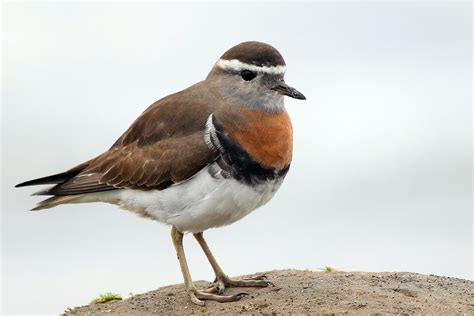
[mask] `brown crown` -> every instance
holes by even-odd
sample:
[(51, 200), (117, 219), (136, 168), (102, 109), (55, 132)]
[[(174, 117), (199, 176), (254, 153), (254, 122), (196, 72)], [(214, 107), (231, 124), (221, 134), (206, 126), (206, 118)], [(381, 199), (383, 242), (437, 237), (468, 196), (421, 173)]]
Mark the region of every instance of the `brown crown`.
[(283, 58), (279, 52), (272, 46), (268, 44), (256, 41), (247, 41), (239, 44), (231, 48), (222, 55), (221, 59), (229, 60), (236, 59), (244, 63), (252, 64), (258, 66), (284, 66), (285, 62)]

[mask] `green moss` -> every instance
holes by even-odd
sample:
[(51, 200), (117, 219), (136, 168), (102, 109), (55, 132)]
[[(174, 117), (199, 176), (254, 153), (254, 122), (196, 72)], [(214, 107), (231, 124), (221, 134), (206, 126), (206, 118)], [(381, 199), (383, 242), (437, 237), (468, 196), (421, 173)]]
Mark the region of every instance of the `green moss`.
[(105, 303), (106, 302), (116, 300), (122, 300), (122, 297), (118, 294), (111, 293), (109, 292), (110, 293), (100, 294), (101, 295), (97, 298), (93, 299), (90, 303), (91, 304)]
[(328, 266), (326, 266), (322, 269), (323, 271), (328, 273), (337, 271), (334, 267)]

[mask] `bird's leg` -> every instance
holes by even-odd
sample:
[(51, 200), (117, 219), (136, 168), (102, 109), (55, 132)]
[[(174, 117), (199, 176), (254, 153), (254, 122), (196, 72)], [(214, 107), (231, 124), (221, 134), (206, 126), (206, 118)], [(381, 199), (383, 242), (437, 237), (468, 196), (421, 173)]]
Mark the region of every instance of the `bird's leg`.
[(212, 300), (220, 302), (230, 302), (240, 300), (246, 293), (240, 293), (233, 295), (226, 296), (213, 294), (209, 291), (199, 291), (194, 287), (188, 267), (184, 251), (183, 244), (183, 234), (174, 227), (173, 227), (171, 231), (171, 236), (177, 255), (179, 261), (185, 284), (186, 290), (192, 302), (200, 306), (204, 306), (205, 304), (204, 300)]
[(203, 236), (202, 232), (193, 234), (196, 240), (197, 240), (209, 261), (215, 273), (216, 278), (213, 284), (207, 291), (210, 292), (216, 292), (222, 294), (226, 287), (266, 287), (273, 284), (267, 280), (265, 275), (258, 276), (241, 280), (235, 280), (228, 277), (223, 271), (217, 262), (215, 258), (211, 252)]

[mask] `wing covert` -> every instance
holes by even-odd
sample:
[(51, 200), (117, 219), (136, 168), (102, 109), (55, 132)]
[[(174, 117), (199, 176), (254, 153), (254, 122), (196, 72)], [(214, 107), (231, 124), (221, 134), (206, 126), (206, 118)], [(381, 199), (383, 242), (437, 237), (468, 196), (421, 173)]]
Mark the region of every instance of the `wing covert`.
[(204, 140), (205, 122), (214, 109), (210, 106), (193, 101), (186, 101), (184, 97), (180, 99), (179, 94), (175, 94), (172, 102), (167, 97), (151, 105), (114, 144), (108, 151), (91, 160), (86, 168), (80, 173), (69, 180), (59, 184), (48, 190), (39, 193), (50, 195), (72, 195), (104, 191), (126, 188), (146, 190), (153, 189), (163, 189), (171, 185), (185, 180), (192, 176), (207, 165), (217, 159), (219, 153), (207, 145)]

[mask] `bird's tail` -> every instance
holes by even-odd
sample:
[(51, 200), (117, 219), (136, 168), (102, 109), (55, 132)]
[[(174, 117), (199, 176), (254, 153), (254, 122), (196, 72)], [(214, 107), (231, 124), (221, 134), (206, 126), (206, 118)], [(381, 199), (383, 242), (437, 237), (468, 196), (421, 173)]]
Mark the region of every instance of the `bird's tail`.
[(70, 203), (74, 203), (74, 201), (82, 197), (84, 195), (67, 195), (65, 196), (54, 196), (44, 200), (38, 203), (31, 211), (37, 211), (39, 210), (51, 208), (57, 206), (61, 204)]
[[(57, 186), (62, 184), (72, 179), (82, 171), (88, 166), (88, 161), (67, 171), (49, 176), (31, 180), (18, 184), (14, 187), (20, 187), (36, 185), (53, 184)], [(76, 195), (59, 195), (53, 196), (49, 198), (38, 203), (35, 208), (31, 211), (35, 211), (54, 207), (60, 204), (68, 203), (72, 203), (83, 196), (81, 193)], [(51, 188), (34, 193), (33, 195), (54, 195), (54, 193), (50, 193)]]

